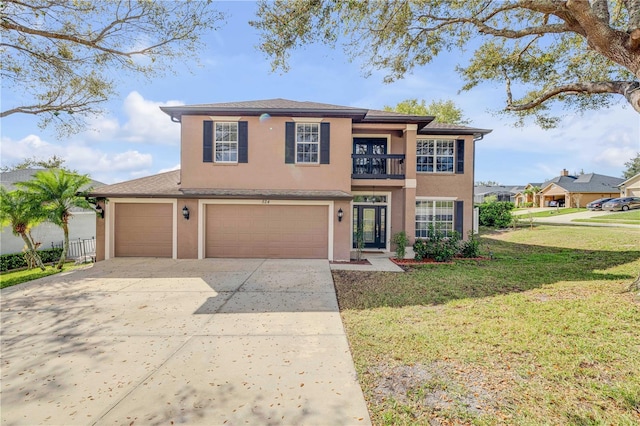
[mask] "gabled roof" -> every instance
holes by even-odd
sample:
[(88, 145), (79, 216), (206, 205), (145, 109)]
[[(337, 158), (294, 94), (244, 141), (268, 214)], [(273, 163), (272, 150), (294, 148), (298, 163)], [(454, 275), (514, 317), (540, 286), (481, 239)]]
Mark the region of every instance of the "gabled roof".
[(525, 188), (521, 185), (494, 185), (492, 186), (474, 186), (474, 195), (483, 195), (495, 193), (507, 193), (516, 194)]
[(321, 103), (305, 101), (296, 101), (277, 98), (275, 99), (205, 104), (177, 106), (165, 106), (159, 108), (170, 116), (173, 121), (180, 122), (182, 115), (239, 115), (258, 116), (265, 114), (272, 116), (326, 117), (350, 118), (357, 123), (396, 123), (417, 124), (419, 131), (423, 129), (431, 123), (435, 124), (425, 133), (432, 134), (461, 134), (484, 135), (492, 130), (472, 128), (465, 126), (433, 123), (434, 117), (430, 116), (411, 115), (394, 112)]
[(116, 195), (120, 197), (163, 197), (170, 196), (174, 197), (183, 195), (180, 191), (180, 170), (171, 171), (118, 183), (104, 186), (92, 191), (91, 196), (96, 197), (108, 197)]
[(553, 184), (558, 186), (571, 193), (609, 193), (618, 191), (618, 186), (624, 179), (593, 173), (577, 176), (559, 176), (544, 183), (541, 190), (543, 190)]
[(630, 183), (640, 179), (640, 173), (637, 174), (618, 184), (618, 187), (622, 187), (627, 185)]

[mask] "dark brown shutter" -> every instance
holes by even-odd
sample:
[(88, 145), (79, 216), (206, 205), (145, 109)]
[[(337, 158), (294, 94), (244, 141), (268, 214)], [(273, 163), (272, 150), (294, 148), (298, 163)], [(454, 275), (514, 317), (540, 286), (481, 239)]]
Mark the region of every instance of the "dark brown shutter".
[(213, 162), (213, 121), (203, 121), (203, 162)]
[(320, 164), (330, 164), (330, 123), (321, 123), (320, 130)]
[(285, 122), (285, 163), (295, 163), (295, 122)]
[(463, 139), (460, 139), (456, 140), (456, 173), (459, 174), (463, 174), (464, 172), (464, 156), (465, 146), (464, 141)]
[(463, 229), (464, 211), (463, 212), (464, 205), (463, 201), (455, 201), (454, 222), (454, 230), (462, 237), (464, 236), (463, 232), (464, 228)]
[(238, 121), (238, 163), (248, 163), (248, 121)]

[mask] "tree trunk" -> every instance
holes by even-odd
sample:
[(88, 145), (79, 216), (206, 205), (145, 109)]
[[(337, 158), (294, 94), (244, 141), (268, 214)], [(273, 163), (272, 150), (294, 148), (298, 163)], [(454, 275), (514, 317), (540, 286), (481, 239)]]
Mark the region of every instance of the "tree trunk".
[(39, 255), (35, 249), (33, 243), (29, 237), (26, 233), (26, 232), (19, 233), (23, 239), (24, 240), (27, 247), (28, 253), (30, 253), (32, 257), (35, 261), (37, 266), (43, 271), (45, 270), (45, 267)]
[(69, 236), (68, 223), (63, 221), (62, 225), (64, 236), (63, 251), (62, 251), (60, 259), (56, 267), (56, 268), (61, 270), (66, 260), (69, 244)]

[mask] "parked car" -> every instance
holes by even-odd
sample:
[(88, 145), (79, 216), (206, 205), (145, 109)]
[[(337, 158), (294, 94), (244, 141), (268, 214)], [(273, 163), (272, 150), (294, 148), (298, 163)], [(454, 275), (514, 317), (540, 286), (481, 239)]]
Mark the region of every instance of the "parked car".
[(586, 206), (588, 210), (602, 210), (602, 206), (605, 202), (615, 199), (610, 197), (609, 197), (607, 198), (601, 198), (593, 201), (587, 204)]
[(617, 211), (619, 210), (624, 211), (632, 209), (636, 209), (640, 208), (640, 197), (621, 197), (605, 202), (602, 206), (602, 210), (611, 211)]

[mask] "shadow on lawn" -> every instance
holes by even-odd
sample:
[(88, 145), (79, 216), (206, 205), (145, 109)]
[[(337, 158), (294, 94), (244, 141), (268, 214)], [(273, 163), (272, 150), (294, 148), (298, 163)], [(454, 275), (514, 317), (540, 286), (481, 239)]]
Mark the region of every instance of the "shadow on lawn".
[(458, 261), (452, 265), (428, 265), (409, 268), (406, 274), (375, 272), (332, 271), (341, 310), (442, 304), (456, 299), (479, 298), (525, 291), (563, 281), (616, 281), (621, 283), (621, 290), (638, 275), (636, 270), (625, 273), (609, 273), (605, 270), (639, 260), (640, 251), (620, 251), (582, 250), (514, 243), (490, 239), (485, 241), (495, 259), (484, 261)]

